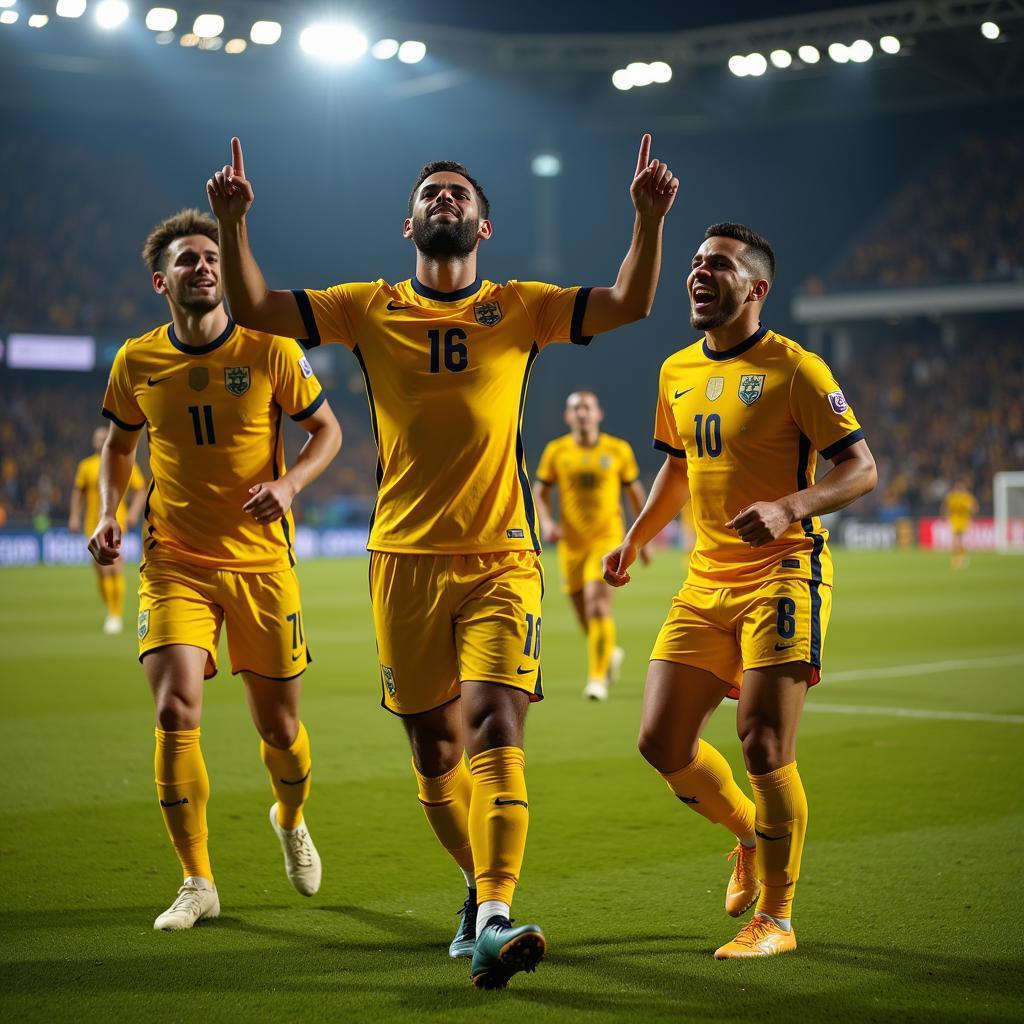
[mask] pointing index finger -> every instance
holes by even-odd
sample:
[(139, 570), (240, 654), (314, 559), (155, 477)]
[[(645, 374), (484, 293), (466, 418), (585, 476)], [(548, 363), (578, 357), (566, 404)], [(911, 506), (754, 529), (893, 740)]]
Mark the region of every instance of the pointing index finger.
[(651, 143), (651, 134), (645, 133), (642, 138), (639, 151), (635, 176), (639, 175), (648, 165)]
[(242, 149), (240, 141), (236, 136), (231, 139), (232, 163), (232, 169), (235, 176), (245, 178), (244, 163)]

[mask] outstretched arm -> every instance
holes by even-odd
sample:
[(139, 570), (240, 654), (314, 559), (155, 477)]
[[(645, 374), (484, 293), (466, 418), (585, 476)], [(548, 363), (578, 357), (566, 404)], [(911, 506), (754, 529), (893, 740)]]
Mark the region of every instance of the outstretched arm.
[(270, 290), (250, 249), (245, 218), (254, 200), (253, 188), (245, 173), (241, 144), (238, 138), (231, 138), (232, 162), (213, 175), (207, 182), (208, 199), (219, 224), (222, 281), (232, 316), (241, 325), (272, 334), (294, 338), (303, 338), (306, 332), (294, 295), (288, 290)]
[(116, 516), (117, 511), (130, 479), (140, 432), (126, 430), (112, 423), (101, 453), (99, 477), (100, 507), (97, 525), (88, 543), (89, 551), (100, 565), (109, 565), (116, 561), (120, 554), (121, 540), (121, 529)]
[(661, 268), (662, 230), (664, 219), (673, 204), (679, 185), (668, 166), (658, 160), (650, 160), (651, 135), (645, 134), (642, 139), (635, 172), (630, 191), (636, 214), (631, 245), (621, 266), (615, 284), (610, 288), (594, 288), (590, 293), (583, 322), (583, 334), (591, 336), (646, 317), (652, 308)]

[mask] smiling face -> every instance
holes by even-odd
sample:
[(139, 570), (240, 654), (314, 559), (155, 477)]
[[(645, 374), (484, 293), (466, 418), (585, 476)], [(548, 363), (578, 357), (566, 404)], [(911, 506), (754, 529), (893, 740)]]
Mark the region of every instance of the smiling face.
[(769, 282), (757, 274), (756, 269), (747, 257), (747, 247), (744, 242), (728, 237), (714, 236), (705, 240), (693, 258), (691, 271), (687, 283), (691, 311), (690, 320), (693, 328), (705, 331), (723, 327), (737, 319), (748, 302), (763, 303), (769, 289)]
[(416, 192), (411, 217), (406, 219), (403, 233), (406, 238), (411, 238), (419, 251), (427, 257), (441, 259), (449, 258), (464, 259), (474, 251), (480, 240), (490, 237), (491, 229), (490, 222), (480, 217), (479, 201), (471, 182), (457, 172), (439, 171), (426, 178)]
[(219, 250), (216, 243), (204, 235), (190, 235), (173, 239), (168, 245), (164, 257), (164, 269), (155, 271), (153, 275), (154, 288), (158, 293), (166, 296), (172, 305), (187, 313), (200, 315), (214, 309), (223, 302), (223, 294), (220, 276)]

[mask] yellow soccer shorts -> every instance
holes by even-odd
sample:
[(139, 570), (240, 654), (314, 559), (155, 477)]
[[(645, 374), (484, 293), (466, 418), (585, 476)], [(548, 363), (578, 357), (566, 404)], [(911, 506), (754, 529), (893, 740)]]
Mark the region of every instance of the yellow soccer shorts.
[(221, 628), (225, 622), (232, 673), (248, 672), (283, 681), (301, 675), (311, 660), (306, 644), (297, 576), (293, 568), (264, 574), (215, 570), (162, 559), (145, 562), (140, 571), (138, 636), (140, 661), (150, 651), (169, 645), (184, 644), (207, 650), (206, 679), (217, 673), (217, 649)]
[(543, 698), (540, 660), (542, 620), (543, 573), (538, 555), (532, 551), (463, 555), (423, 555), (370, 551), (370, 588), (381, 676), (382, 706), (398, 716), (411, 715), (435, 709), (459, 697), (461, 682), (482, 680), (526, 691), (535, 702)]
[(819, 682), (823, 647), (832, 605), (831, 586), (799, 579), (781, 579), (753, 586), (729, 588), (704, 588), (685, 584), (675, 597), (652, 651), (651, 660), (662, 660), (701, 667), (731, 685), (728, 696), (738, 699), (744, 670), (792, 662), (805, 662), (812, 667), (811, 686)]
[(622, 535), (613, 534), (595, 538), (584, 545), (573, 545), (561, 540), (558, 545), (558, 553), (563, 593), (574, 594), (582, 591), (586, 583), (603, 581), (602, 557), (621, 543)]
[(961, 537), (966, 533), (970, 525), (970, 520), (962, 517), (949, 517), (949, 523), (950, 529), (952, 534)]

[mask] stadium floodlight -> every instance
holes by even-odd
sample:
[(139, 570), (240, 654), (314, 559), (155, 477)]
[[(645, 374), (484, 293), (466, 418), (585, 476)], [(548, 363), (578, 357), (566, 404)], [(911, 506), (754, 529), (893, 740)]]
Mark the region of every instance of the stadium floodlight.
[(879, 46), (881, 50), (887, 54), (893, 55), (899, 53), (901, 46), (901, 42), (897, 37), (890, 35), (885, 35), (879, 41)]
[(409, 40), (402, 43), (399, 48), (397, 56), (400, 62), (408, 64), (416, 64), (423, 60), (426, 55), (427, 49), (425, 44), (420, 41)]
[(982, 35), (989, 40), (995, 40), (1000, 36), (1001, 32), (1000, 26), (996, 23), (991, 21), (986, 21), (981, 26), (980, 30)]
[(842, 64), (846, 63), (850, 60), (849, 49), (844, 43), (835, 42), (828, 45), (828, 52), (829, 56), (833, 62)]
[(211, 39), (220, 35), (224, 27), (224, 19), (221, 15), (215, 14), (201, 14), (194, 20), (192, 33), (202, 39)]
[(3, 9), (15, 6), (16, 0), (0, 0), (0, 9)]
[(247, 47), (247, 41), (241, 38), (232, 38), (225, 44), (224, 49), (226, 54), (239, 54), (245, 51)]
[(195, 33), (186, 33), (181, 36), (179, 42), (182, 47), (190, 48), (198, 46), (200, 39)]
[(758, 76), (762, 75), (766, 72), (768, 65), (766, 58), (761, 54), (756, 52), (747, 55), (746, 60), (747, 75)]
[(36, 28), (41, 28), (48, 24), (49, 18), (46, 14), (34, 14), (29, 17), (28, 22), (29, 27)]
[(631, 74), (624, 67), (615, 71), (612, 75), (612, 83), (615, 88), (621, 91), (627, 91), (633, 88), (633, 79)]
[(805, 44), (798, 47), (798, 56), (803, 63), (809, 65), (815, 65), (820, 61), (821, 57), (819, 50), (814, 45)]
[(650, 67), (647, 63), (641, 62), (632, 62), (626, 66), (626, 70), (631, 76), (634, 86), (641, 87), (651, 84), (653, 77)]
[(531, 163), (531, 169), (533, 174), (538, 177), (547, 178), (557, 177), (561, 172), (561, 160), (556, 154), (550, 153), (539, 153), (532, 158)]
[(664, 84), (670, 81), (672, 77), (672, 68), (668, 63), (661, 61), (654, 61), (649, 66), (652, 78), (655, 83)]
[(859, 63), (864, 63), (871, 59), (874, 53), (874, 48), (870, 42), (864, 39), (857, 39), (848, 48), (849, 59), (854, 62)]
[(14, 10), (6, 9), (0, 13), (0, 24), (15, 24), (19, 19), (19, 12)]
[(770, 59), (773, 66), (780, 69), (785, 69), (791, 66), (793, 59), (789, 51), (784, 49), (774, 49), (770, 55)]
[(282, 27), (280, 23), (275, 21), (261, 20), (253, 23), (250, 32), (250, 39), (254, 44), (263, 45), (272, 45), (277, 43), (281, 37)]
[(127, 3), (122, 0), (103, 0), (98, 5), (95, 11), (95, 19), (99, 27), (106, 30), (112, 30), (120, 26), (129, 17), (129, 8)]
[(317, 22), (302, 31), (299, 41), (301, 49), (308, 54), (319, 59), (335, 63), (347, 63), (357, 60), (367, 49), (368, 43), (366, 37), (351, 25), (337, 22)]
[(84, 13), (87, 5), (86, 0), (58, 0), (55, 11), (58, 16), (65, 18), (76, 18), (81, 17)]
[(396, 56), (399, 51), (399, 43), (396, 39), (386, 38), (377, 41), (371, 49), (371, 54), (375, 59), (382, 60), (387, 60)]
[(161, 33), (173, 30), (177, 24), (178, 16), (177, 12), (173, 9), (161, 7), (154, 7), (148, 11), (145, 21), (146, 27), (152, 31)]
[(749, 74), (747, 67), (747, 57), (740, 55), (734, 55), (729, 58), (728, 65), (729, 71), (734, 75), (738, 77), (743, 77)]

